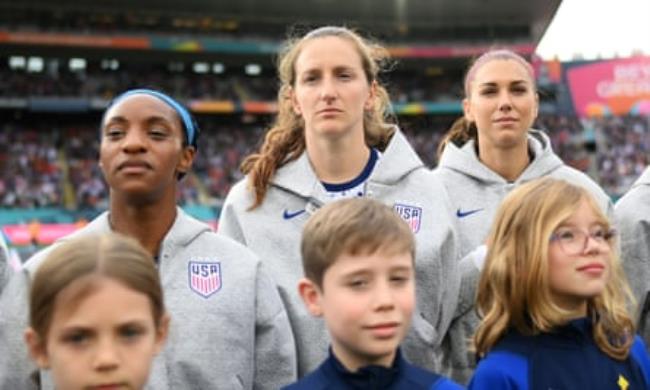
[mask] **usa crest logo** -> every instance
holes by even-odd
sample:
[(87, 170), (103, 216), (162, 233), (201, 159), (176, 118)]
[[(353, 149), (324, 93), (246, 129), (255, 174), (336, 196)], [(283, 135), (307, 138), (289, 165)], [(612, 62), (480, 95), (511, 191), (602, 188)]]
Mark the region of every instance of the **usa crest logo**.
[(413, 233), (417, 233), (420, 229), (422, 218), (422, 209), (419, 207), (396, 203), (393, 207), (396, 212), (405, 220), (410, 227)]
[(189, 285), (191, 290), (204, 298), (207, 298), (219, 291), (222, 286), (222, 281), (220, 263), (218, 262), (210, 262), (190, 261), (188, 267)]

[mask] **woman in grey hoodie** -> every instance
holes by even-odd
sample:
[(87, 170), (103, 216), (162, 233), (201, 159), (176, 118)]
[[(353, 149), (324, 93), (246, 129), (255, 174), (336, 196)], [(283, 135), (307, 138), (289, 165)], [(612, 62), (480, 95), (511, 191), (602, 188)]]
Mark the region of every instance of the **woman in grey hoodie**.
[(643, 338), (647, 345), (650, 341), (650, 201), (650, 166), (648, 166), (626, 194), (617, 201), (615, 207), (615, 212), (617, 227), (620, 231), (623, 266), (628, 278), (634, 294), (640, 306), (638, 332)]
[(434, 170), (434, 175), (443, 182), (454, 203), (448, 213), (454, 216), (458, 224), (463, 260), (460, 265), (462, 278), (458, 309), (444, 344), (445, 357), (442, 362), (448, 366), (442, 371), (460, 383), (466, 383), (473, 372), (476, 359), (468, 349), (470, 339), (478, 323), (478, 319), (473, 309), (477, 283), (485, 252), (484, 243), (498, 207), (504, 197), (514, 188), (526, 182), (544, 176), (559, 178), (584, 187), (590, 191), (604, 211), (611, 216), (611, 200), (599, 186), (585, 174), (566, 165), (552, 150), (549, 137), (541, 131), (530, 129), (538, 113), (539, 102), (532, 66), (523, 58), (510, 50), (493, 50), (481, 55), (469, 68), (464, 83), (465, 97), (463, 101), (464, 116), (455, 123), (441, 143), (439, 151), (441, 155), (439, 166)]
[(410, 226), (416, 237), (417, 312), (403, 348), (404, 354), (411, 363), (434, 370), (440, 343), (446, 331), (458, 297), (457, 246), (453, 221), (446, 213), (449, 201), (443, 186), (435, 181), (398, 128), (387, 121), (389, 98), (378, 78), (380, 68), (387, 58), (386, 50), (363, 40), (358, 34), (341, 27), (321, 27), (288, 44), (280, 59), (278, 69), (281, 85), (278, 95), (278, 114), (274, 126), (269, 130), (259, 151), (248, 157), (241, 166), (246, 178), (232, 188), (225, 202), (219, 222), (219, 231), (246, 245), (259, 255), (272, 272), (287, 308), (296, 339), (300, 377), (313, 370), (327, 357), (328, 336), (322, 320), (313, 318), (307, 311), (299, 296), (297, 286), (303, 274), (299, 247), (303, 226), (311, 214), (323, 204), (343, 198), (362, 196), (371, 197), (391, 206)]
[[(105, 112), (102, 122), (99, 164), (110, 189), (109, 210), (69, 237), (116, 232), (135, 238), (155, 258), (164, 292), (164, 301), (171, 318), (168, 341), (164, 349), (154, 360), (147, 388), (158, 390), (173, 389), (276, 389), (296, 380), (295, 347), (287, 314), (267, 269), (251, 251), (230, 239), (218, 235), (207, 225), (191, 217), (176, 205), (178, 182), (191, 168), (197, 146), (198, 128), (187, 110), (170, 97), (158, 91), (140, 89), (128, 91), (117, 97)], [(40, 371), (40, 380), (30, 381), (30, 374), (36, 368), (28, 359), (22, 336), (27, 320), (27, 292), (34, 274), (49, 252), (67, 237), (28, 259), (22, 272), (13, 276), (0, 299), (0, 389), (52, 389), (49, 371)]]

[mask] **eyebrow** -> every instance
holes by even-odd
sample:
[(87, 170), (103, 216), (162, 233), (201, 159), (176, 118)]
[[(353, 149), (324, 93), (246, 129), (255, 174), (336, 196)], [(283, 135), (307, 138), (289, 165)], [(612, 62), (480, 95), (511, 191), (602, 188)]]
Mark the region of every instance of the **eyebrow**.
[[(374, 274), (376, 273), (374, 269), (370, 268), (360, 268), (362, 269), (357, 269), (350, 272), (344, 274), (344, 277), (349, 277), (354, 276)], [(387, 272), (407, 272), (414, 271), (414, 267), (405, 265), (397, 265), (399, 266), (390, 267)]]
[[(93, 331), (97, 327), (93, 324), (81, 323), (77, 322), (73, 323), (67, 324), (61, 327), (61, 330), (65, 332), (68, 331)], [(113, 323), (114, 327), (135, 326), (146, 326), (148, 322), (148, 317), (142, 317), (136, 316), (127, 319), (121, 322), (114, 324)]]
[[(174, 123), (167, 118), (157, 115), (153, 115), (146, 118), (145, 121), (148, 124), (163, 122), (171, 125)], [(128, 119), (122, 116), (116, 116), (108, 118), (103, 126), (105, 126), (111, 123), (116, 123), (125, 124), (130, 122)]]
[[(521, 84), (527, 84), (528, 82), (527, 80), (521, 79), (519, 80), (515, 80), (508, 83), (510, 85), (516, 84), (514, 85)], [(481, 83), (480, 86), (494, 86), (498, 85), (498, 83), (494, 81), (489, 81), (487, 82)]]
[[(347, 65), (337, 65), (332, 68), (334, 72), (349, 71), (355, 71), (354, 67)], [(300, 74), (320, 73), (324, 72), (323, 71), (322, 67), (318, 66), (313, 66), (302, 71)]]

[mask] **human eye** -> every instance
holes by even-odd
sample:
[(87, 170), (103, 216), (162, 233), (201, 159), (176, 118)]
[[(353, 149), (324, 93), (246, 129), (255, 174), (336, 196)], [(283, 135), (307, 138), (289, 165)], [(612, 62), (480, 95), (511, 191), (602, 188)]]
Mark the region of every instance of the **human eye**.
[(496, 94), (497, 93), (497, 89), (492, 87), (487, 87), (489, 88), (484, 88), (480, 90), (480, 94), (483, 96), (491, 96)]
[(527, 93), (528, 91), (528, 87), (522, 84), (517, 84), (511, 87), (511, 91), (513, 94), (522, 95)]
[(316, 82), (319, 78), (317, 74), (313, 72), (309, 72), (309, 73), (304, 74), (301, 80), (303, 84), (312, 84)]
[(78, 346), (82, 346), (89, 342), (91, 335), (89, 331), (83, 330), (75, 330), (64, 333), (61, 338), (64, 344), (65, 344), (77, 347)]
[(133, 341), (138, 339), (138, 338), (146, 333), (146, 329), (139, 325), (126, 325), (119, 328), (119, 336), (123, 339), (127, 341)]
[(117, 139), (124, 135), (125, 131), (123, 127), (115, 125), (111, 125), (113, 126), (107, 126), (104, 131), (104, 134), (107, 138), (112, 139)]
[(596, 240), (602, 242), (606, 241), (610, 239), (614, 236), (614, 231), (610, 229), (608, 229), (603, 226), (599, 226), (591, 231), (590, 234), (591, 237)]
[(361, 277), (351, 278), (347, 283), (347, 286), (352, 289), (355, 290), (362, 290), (368, 287), (369, 285), (369, 281), (367, 278)]
[(555, 232), (554, 236), (561, 241), (565, 242), (569, 242), (574, 241), (577, 237), (577, 232), (576, 232), (572, 229), (559, 229)]
[(339, 79), (346, 81), (351, 80), (354, 78), (354, 74), (352, 71), (348, 70), (340, 70), (337, 75)]
[(153, 139), (160, 140), (167, 138), (168, 132), (166, 128), (162, 126), (158, 125), (154, 126), (152, 126), (149, 130), (149, 134)]
[(390, 276), (390, 282), (395, 285), (401, 286), (406, 284), (411, 280), (411, 276), (407, 274), (396, 274)]

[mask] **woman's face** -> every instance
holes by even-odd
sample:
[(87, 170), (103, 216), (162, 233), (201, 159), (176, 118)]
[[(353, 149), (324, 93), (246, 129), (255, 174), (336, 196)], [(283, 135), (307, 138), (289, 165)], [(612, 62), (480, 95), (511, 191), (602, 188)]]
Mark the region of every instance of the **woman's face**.
[(144, 94), (137, 94), (125, 98), (114, 105), (107, 111), (102, 127), (102, 138), (100, 148), (100, 165), (112, 192), (122, 192), (147, 198), (157, 198), (170, 191), (175, 192), (178, 174), (190, 169), (194, 153), (193, 147), (183, 147), (184, 134), (176, 111), (157, 98)]
[(371, 109), (373, 105), (374, 91), (364, 72), (360, 55), (352, 42), (344, 38), (333, 36), (312, 39), (304, 44), (295, 62), (295, 71), (296, 77), (293, 87), (292, 102), (295, 113), (304, 119), (306, 137), (339, 138), (354, 134), (363, 136), (363, 125), (364, 111)]
[(506, 149), (526, 144), (526, 135), (537, 115), (538, 109), (538, 99), (533, 82), (526, 68), (516, 60), (504, 59), (495, 59), (482, 64), (476, 71), (473, 79), (469, 80), (469, 95), (463, 102), (464, 113), (467, 120), (476, 124), (481, 147), (501, 149)]

